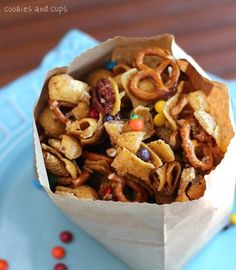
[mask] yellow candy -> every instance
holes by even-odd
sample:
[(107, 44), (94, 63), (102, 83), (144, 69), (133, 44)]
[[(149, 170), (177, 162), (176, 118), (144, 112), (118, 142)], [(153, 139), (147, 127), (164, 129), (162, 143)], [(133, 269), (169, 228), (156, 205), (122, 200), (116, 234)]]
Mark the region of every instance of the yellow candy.
[(166, 103), (164, 100), (159, 100), (161, 101), (157, 101), (154, 106), (156, 112), (161, 113), (163, 112), (164, 107)]
[(158, 114), (154, 117), (154, 124), (158, 127), (162, 127), (165, 123), (166, 119), (163, 113), (162, 112)]
[(231, 214), (230, 218), (230, 222), (234, 225), (236, 225), (236, 213), (232, 213), (234, 214)]

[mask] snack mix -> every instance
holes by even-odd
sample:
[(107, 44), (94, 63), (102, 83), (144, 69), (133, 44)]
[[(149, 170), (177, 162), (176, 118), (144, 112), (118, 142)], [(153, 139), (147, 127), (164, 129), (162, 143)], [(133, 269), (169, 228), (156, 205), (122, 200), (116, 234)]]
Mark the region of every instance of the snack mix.
[(73, 195), (80, 199), (121, 201), (122, 202), (144, 202), (161, 204), (194, 200), (203, 196), (206, 188), (204, 176), (210, 173), (220, 162), (224, 156), (224, 151), (221, 146), (220, 128), (213, 116), (207, 100), (207, 93), (202, 89), (195, 89), (183, 67), (188, 61), (175, 59), (171, 52), (157, 47), (148, 47), (138, 49), (135, 54), (118, 47), (113, 50), (110, 61), (79, 80), (67, 74), (55, 74), (47, 81), (48, 101), (38, 118), (38, 126), (45, 165), (50, 179), (56, 178), (55, 183), (50, 185), (54, 193), (64, 195)]

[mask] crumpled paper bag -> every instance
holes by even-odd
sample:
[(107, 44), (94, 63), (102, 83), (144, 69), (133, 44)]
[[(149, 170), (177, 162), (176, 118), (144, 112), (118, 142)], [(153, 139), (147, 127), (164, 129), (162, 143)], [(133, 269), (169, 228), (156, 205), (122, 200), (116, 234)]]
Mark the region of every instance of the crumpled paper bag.
[(76, 78), (81, 78), (110, 59), (112, 50), (117, 46), (128, 46), (134, 49), (138, 47), (157, 46), (167, 49), (171, 49), (176, 59), (186, 59), (192, 64), (186, 68), (186, 72), (194, 72), (193, 82), (196, 87), (210, 92), (210, 102), (214, 102), (215, 97), (220, 99), (222, 91), (227, 95), (227, 89), (223, 84), (217, 83), (213, 85), (207, 80), (207, 75), (194, 60), (181, 49), (174, 41), (172, 35), (164, 35), (150, 38), (136, 38), (116, 37), (106, 41), (82, 54), (73, 61), (69, 67), (57, 68), (48, 73), (43, 90), (35, 107), (33, 124), (36, 161), (37, 170), (40, 182), (53, 201), (69, 218), (132, 268), (136, 270), (172, 270), (179, 269), (220, 230), (224, 227), (227, 223), (234, 197), (236, 149), (236, 137), (232, 138), (233, 134), (233, 119), (229, 99), (224, 100), (214, 111), (214, 117), (219, 121), (223, 121), (226, 128), (223, 134), (226, 147), (230, 140), (224, 159), (210, 175), (206, 176), (207, 188), (204, 196), (198, 200), (181, 203), (174, 203), (167, 205), (161, 205), (142, 203), (127, 203), (107, 201), (93, 201), (79, 200), (72, 196), (65, 197), (51, 192), (47, 174), (43, 159), (36, 122), (37, 117), (47, 100), (46, 85), (48, 80), (53, 74), (66, 72)]

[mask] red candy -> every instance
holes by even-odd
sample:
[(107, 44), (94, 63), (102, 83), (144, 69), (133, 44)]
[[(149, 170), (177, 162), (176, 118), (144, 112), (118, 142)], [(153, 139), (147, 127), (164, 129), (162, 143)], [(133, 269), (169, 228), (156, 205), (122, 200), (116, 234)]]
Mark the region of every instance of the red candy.
[(57, 259), (61, 259), (65, 256), (65, 252), (64, 248), (60, 247), (61, 246), (57, 246), (53, 248), (52, 251), (52, 256)]
[(111, 194), (112, 192), (112, 187), (111, 186), (107, 186), (109, 187), (105, 188), (104, 192), (105, 196), (107, 194)]
[(99, 117), (99, 113), (95, 110), (97, 109), (91, 108), (90, 113), (89, 113), (91, 118), (93, 118), (98, 119)]
[(106, 186), (102, 188), (102, 192), (101, 196), (104, 197), (110, 194), (112, 194), (113, 191), (111, 186)]
[(6, 260), (2, 259), (0, 259), (0, 270), (7, 270), (8, 268), (8, 264)]
[(62, 263), (59, 263), (54, 266), (54, 270), (67, 270), (68, 269), (66, 265)]
[(110, 193), (108, 194), (112, 193), (112, 187), (110, 186), (108, 187), (107, 188), (107, 193)]
[(65, 243), (69, 243), (73, 240), (73, 236), (71, 232), (67, 231), (63, 231), (62, 233), (61, 231), (60, 237), (61, 241)]
[(129, 125), (132, 131), (139, 131), (143, 130), (144, 126), (144, 124), (142, 120), (135, 118), (136, 119), (132, 119), (129, 121)]

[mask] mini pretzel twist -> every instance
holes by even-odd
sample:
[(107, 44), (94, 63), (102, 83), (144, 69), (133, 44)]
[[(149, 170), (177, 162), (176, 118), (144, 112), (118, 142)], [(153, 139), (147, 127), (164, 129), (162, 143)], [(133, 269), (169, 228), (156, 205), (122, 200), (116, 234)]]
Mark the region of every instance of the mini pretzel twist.
[[(210, 147), (204, 144), (199, 143), (195, 140), (191, 140), (190, 136), (191, 134), (191, 122), (189, 121), (185, 121), (180, 130), (180, 132), (182, 140), (182, 146), (186, 156), (189, 161), (194, 168), (200, 168), (204, 171), (211, 170), (213, 167), (213, 158)], [(197, 156), (196, 151), (197, 146), (198, 147), (202, 147), (202, 151), (204, 156), (201, 161)]]
[[(146, 70), (142, 70), (133, 75), (130, 81), (130, 88), (129, 88), (131, 93), (138, 98), (145, 101), (154, 101), (154, 100), (162, 98), (168, 94), (168, 92), (163, 88), (165, 87), (162, 88), (163, 85), (154, 70), (148, 69)], [(151, 78), (152, 82), (153, 82), (154, 90), (152, 91), (147, 91), (140, 88), (139, 87), (139, 82), (146, 78)]]
[(90, 176), (90, 174), (87, 170), (83, 170), (81, 174), (79, 175), (74, 179), (71, 177), (58, 177), (57, 180), (59, 184), (66, 185), (66, 186), (71, 185), (74, 187), (77, 187), (82, 185), (86, 183)]
[[(177, 86), (178, 79), (180, 75), (180, 70), (178, 64), (173, 60), (168, 59), (164, 59), (155, 69), (157, 75), (162, 85), (162, 88), (168, 90), (172, 89)], [(161, 74), (169, 67), (171, 67), (172, 68), (171, 75), (168, 80), (164, 83), (162, 79)]]
[[(138, 184), (132, 181), (119, 176), (114, 174), (112, 174), (108, 176), (108, 179), (114, 181), (115, 183), (115, 185), (114, 192), (118, 200), (118, 201), (127, 202), (143, 202), (147, 201), (147, 194), (144, 188), (143, 188)], [(124, 190), (125, 185), (129, 186), (135, 193), (135, 197), (133, 201), (128, 200), (123, 190)]]
[(151, 56), (156, 56), (160, 57), (164, 59), (167, 59), (172, 60), (173, 58), (173, 56), (168, 52), (163, 50), (163, 49), (155, 47), (156, 48), (147, 48), (143, 50), (138, 52), (136, 60), (136, 65), (140, 70), (149, 69), (151, 68), (143, 63), (144, 57), (148, 55)]
[(64, 101), (60, 101), (52, 99), (48, 99), (48, 104), (51, 111), (53, 111), (53, 112), (58, 120), (64, 124), (66, 124), (69, 120), (69, 118), (65, 115), (63, 113), (60, 108), (61, 107), (69, 108), (73, 109), (76, 105), (72, 103)]
[[(140, 99), (146, 101), (153, 101), (157, 99), (164, 98), (177, 86), (178, 79), (180, 74), (180, 70), (178, 64), (174, 59), (172, 55), (163, 50), (159, 48), (148, 48), (138, 52), (136, 62), (136, 66), (140, 71), (135, 74), (131, 79), (130, 85), (130, 89), (131, 93)], [(155, 69), (150, 68), (150, 67), (143, 63), (144, 58), (147, 55), (158, 56), (164, 59)], [(139, 88), (139, 82), (144, 79), (148, 77), (152, 79), (154, 87), (154, 91), (146, 91)], [(169, 66), (172, 68), (171, 74), (166, 82), (164, 82), (161, 76), (162, 74)]]

